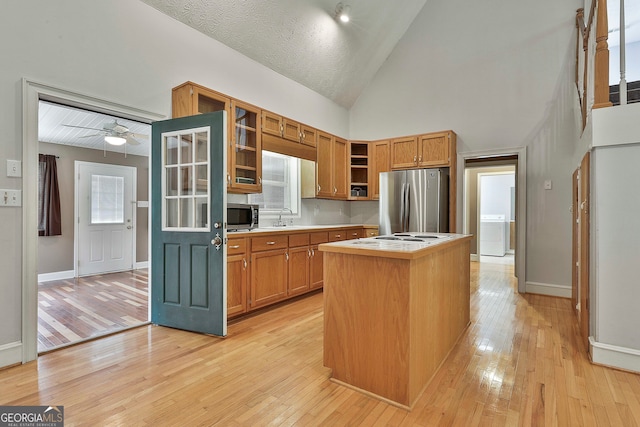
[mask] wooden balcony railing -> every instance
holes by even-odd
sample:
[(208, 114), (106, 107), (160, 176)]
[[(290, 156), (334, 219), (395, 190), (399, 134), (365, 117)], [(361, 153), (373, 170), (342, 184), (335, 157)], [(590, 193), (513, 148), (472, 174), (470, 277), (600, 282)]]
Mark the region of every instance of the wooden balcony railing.
[(592, 0), (588, 18), (585, 22), (584, 8), (577, 11), (576, 24), (578, 29), (577, 44), (576, 77), (576, 83), (580, 98), (582, 112), (583, 128), (586, 124), (588, 115), (592, 109), (612, 106), (609, 97), (609, 60), (608, 35), (607, 0)]
[[(578, 9), (576, 16), (576, 24), (578, 28), (576, 70), (576, 84), (580, 98), (580, 105), (582, 109), (582, 122), (583, 128), (592, 109), (597, 108), (609, 107), (613, 105), (624, 105), (628, 102), (640, 102), (640, 82), (632, 82), (627, 85), (626, 74), (626, 50), (625, 29), (629, 23), (625, 21), (624, 0), (620, 0), (620, 19), (619, 27), (620, 35), (620, 84), (609, 85), (609, 50), (607, 10), (607, 0), (591, 0), (588, 18), (585, 22), (585, 9)], [(616, 4), (612, 4), (612, 11), (613, 17), (618, 12), (615, 10)], [(613, 34), (618, 31), (614, 22)]]

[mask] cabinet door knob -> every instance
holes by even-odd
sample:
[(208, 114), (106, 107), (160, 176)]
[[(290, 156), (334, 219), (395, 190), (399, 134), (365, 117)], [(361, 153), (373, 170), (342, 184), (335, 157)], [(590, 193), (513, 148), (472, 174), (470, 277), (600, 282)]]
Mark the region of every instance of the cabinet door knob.
[(231, 249), (239, 249), (240, 247), (240, 245), (233, 245), (228, 247)]
[(266, 242), (266, 245), (275, 245), (276, 242), (274, 241), (270, 241)]
[(247, 262), (245, 258), (243, 258), (243, 269), (245, 269), (246, 271), (247, 266)]
[(312, 257), (311, 256), (311, 249), (308, 249), (308, 258)]
[(414, 156), (413, 162), (416, 163), (417, 163), (417, 156)]
[(321, 190), (321, 186), (319, 185), (318, 184), (317, 188), (318, 194)]
[(289, 255), (287, 251), (285, 254), (286, 261), (289, 261)]

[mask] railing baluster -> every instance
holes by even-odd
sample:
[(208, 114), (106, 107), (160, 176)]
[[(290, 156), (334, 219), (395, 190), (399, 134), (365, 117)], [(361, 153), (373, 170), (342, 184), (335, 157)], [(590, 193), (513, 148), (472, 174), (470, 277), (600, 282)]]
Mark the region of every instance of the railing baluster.
[(620, 53), (620, 82), (619, 86), (620, 98), (620, 105), (627, 105), (627, 93), (626, 70), (626, 61), (625, 54), (626, 50), (625, 31), (625, 19), (624, 0), (620, 0), (620, 47), (619, 45)]

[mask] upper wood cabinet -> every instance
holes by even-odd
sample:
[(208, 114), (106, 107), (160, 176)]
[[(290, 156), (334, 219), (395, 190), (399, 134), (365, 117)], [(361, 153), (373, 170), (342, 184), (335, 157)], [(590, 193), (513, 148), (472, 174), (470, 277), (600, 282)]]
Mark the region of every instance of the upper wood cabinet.
[(231, 113), (230, 104), (232, 99), (227, 96), (191, 82), (187, 82), (172, 89), (172, 118), (182, 117), (220, 111), (226, 111), (228, 115)]
[(300, 130), (301, 128), (301, 143), (308, 146), (313, 147), (317, 147), (317, 137), (318, 133), (317, 129), (311, 127), (306, 125), (301, 125)]
[(344, 201), (347, 197), (347, 179), (346, 174), (348, 149), (346, 140), (320, 131), (319, 130), (317, 142), (317, 163), (316, 167), (317, 173), (317, 191), (316, 196), (320, 198), (340, 199)]
[(407, 137), (397, 138), (391, 140), (391, 169), (401, 169), (425, 167), (445, 167), (450, 166), (451, 162), (452, 144), (452, 132), (448, 131)]
[(391, 158), (392, 168), (413, 168), (418, 166), (418, 139), (415, 135), (410, 137), (396, 138), (391, 140)]
[(349, 162), (348, 166), (349, 178), (349, 200), (368, 200), (370, 192), (370, 159), (369, 155), (370, 147), (370, 143), (363, 141), (349, 141)]
[(261, 193), (261, 169), (262, 163), (260, 121), (260, 109), (191, 82), (187, 82), (172, 89), (172, 117), (175, 118), (220, 111), (226, 111), (229, 119), (227, 133), (229, 137), (227, 175), (227, 181), (228, 191), (234, 193)]
[(232, 122), (233, 130), (228, 153), (229, 164), (228, 169), (229, 187), (241, 192), (254, 193), (262, 191), (262, 157), (260, 123), (261, 119), (260, 108), (232, 99)]
[(419, 149), (421, 150), (418, 155), (418, 161), (421, 166), (448, 166), (450, 162), (450, 134), (447, 132), (441, 133), (421, 135), (419, 138)]
[(271, 112), (266, 110), (262, 110), (262, 135), (263, 149), (291, 156), (314, 161), (316, 160), (316, 140), (317, 130), (313, 128)]
[(264, 134), (273, 135), (278, 137), (282, 137), (284, 132), (283, 119), (282, 117), (278, 115), (262, 109), (262, 133)]
[(371, 167), (370, 174), (370, 199), (379, 200), (379, 177), (380, 173), (390, 171), (390, 144), (388, 140), (381, 141), (375, 141), (370, 143), (370, 163)]

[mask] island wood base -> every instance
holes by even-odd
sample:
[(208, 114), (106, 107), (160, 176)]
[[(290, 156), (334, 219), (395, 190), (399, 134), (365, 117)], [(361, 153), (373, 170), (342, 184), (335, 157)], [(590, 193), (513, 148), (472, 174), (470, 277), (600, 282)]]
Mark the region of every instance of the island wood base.
[(332, 378), (410, 409), (470, 322), (470, 264), (469, 237), (438, 245), (425, 252), (424, 256), (401, 259), (350, 253), (340, 253), (340, 249), (324, 248), (324, 365), (332, 370)]

